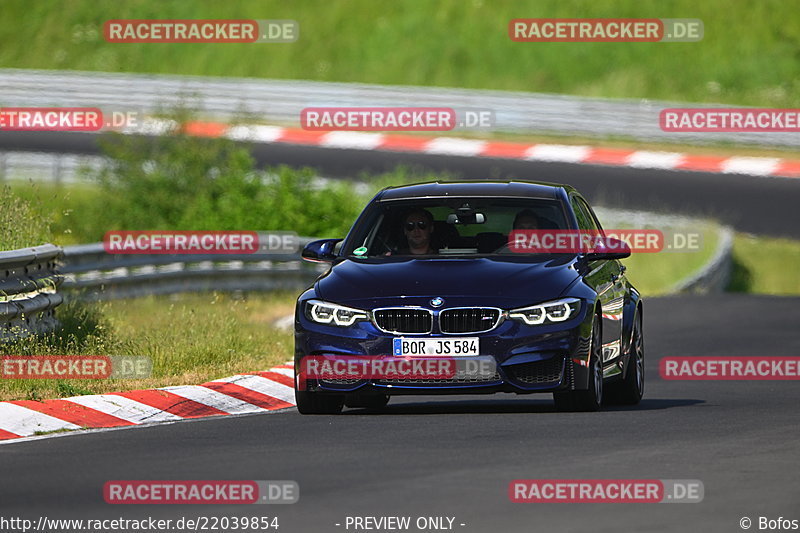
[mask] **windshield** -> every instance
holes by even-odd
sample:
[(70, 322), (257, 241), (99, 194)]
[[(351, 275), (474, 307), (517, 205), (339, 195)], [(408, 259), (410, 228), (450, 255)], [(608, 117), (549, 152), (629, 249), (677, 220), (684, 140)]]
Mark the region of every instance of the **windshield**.
[(371, 258), (397, 256), (488, 255), (506, 255), (514, 253), (509, 246), (509, 236), (513, 230), (561, 230), (570, 228), (562, 204), (556, 200), (523, 198), (501, 199), (461, 198), (423, 199), (383, 202), (372, 205), (356, 228), (346, 248), (342, 250), (344, 256), (350, 257)]

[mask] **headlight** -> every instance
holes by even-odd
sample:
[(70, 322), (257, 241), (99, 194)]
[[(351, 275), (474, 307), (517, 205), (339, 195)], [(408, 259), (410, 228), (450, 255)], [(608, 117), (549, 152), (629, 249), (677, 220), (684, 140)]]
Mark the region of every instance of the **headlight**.
[(528, 307), (515, 309), (509, 311), (509, 318), (518, 319), (529, 325), (534, 325), (556, 323), (565, 321), (574, 316), (580, 311), (580, 299), (568, 298)]
[(305, 314), (308, 319), (314, 322), (322, 324), (332, 324), (338, 326), (350, 326), (359, 320), (368, 320), (369, 317), (366, 311), (342, 306), (317, 300), (309, 300), (305, 305)]

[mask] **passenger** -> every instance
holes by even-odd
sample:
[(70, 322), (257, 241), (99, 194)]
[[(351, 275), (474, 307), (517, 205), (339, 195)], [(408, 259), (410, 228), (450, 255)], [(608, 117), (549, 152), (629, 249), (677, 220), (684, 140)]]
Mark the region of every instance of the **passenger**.
[[(539, 230), (542, 225), (538, 216), (532, 209), (525, 209), (517, 213), (513, 222), (512, 230)], [(528, 251), (517, 239), (522, 237), (515, 235), (513, 232), (508, 235), (508, 243), (497, 251), (499, 253), (510, 253), (508, 252), (524, 253)], [(524, 238), (521, 242), (525, 242)]]
[(535, 230), (540, 229), (539, 218), (536, 213), (529, 209), (525, 209), (517, 214), (514, 220), (513, 229), (518, 230)]

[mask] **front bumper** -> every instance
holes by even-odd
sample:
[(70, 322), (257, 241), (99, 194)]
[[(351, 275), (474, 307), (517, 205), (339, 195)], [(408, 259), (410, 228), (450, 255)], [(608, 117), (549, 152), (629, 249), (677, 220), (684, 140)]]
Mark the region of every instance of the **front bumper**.
[[(588, 363), (592, 316), (585, 303), (575, 317), (562, 323), (532, 326), (514, 320), (506, 319), (490, 332), (462, 335), (480, 338), (480, 355), (494, 357), (497, 372), (492, 376), (457, 379), (346, 379), (328, 380), (308, 379), (300, 386), (304, 390), (327, 393), (387, 394), (392, 395), (417, 394), (486, 394), (498, 392), (529, 393), (574, 390), (585, 390), (588, 386)], [(392, 354), (392, 342), (396, 336), (382, 332), (369, 321), (361, 321), (349, 327), (339, 327), (314, 323), (298, 311), (295, 318), (295, 373), (299, 376), (303, 357), (328, 355), (349, 356), (387, 356)], [(406, 337), (448, 338), (453, 337), (434, 332), (426, 335), (402, 335)]]

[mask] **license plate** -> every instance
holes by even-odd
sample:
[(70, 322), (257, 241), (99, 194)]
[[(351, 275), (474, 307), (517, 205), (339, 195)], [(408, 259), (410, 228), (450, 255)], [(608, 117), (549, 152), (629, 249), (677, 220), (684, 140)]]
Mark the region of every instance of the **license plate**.
[(478, 337), (467, 337), (463, 338), (393, 338), (393, 354), (396, 356), (477, 356), (480, 354)]

